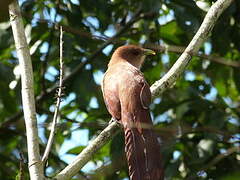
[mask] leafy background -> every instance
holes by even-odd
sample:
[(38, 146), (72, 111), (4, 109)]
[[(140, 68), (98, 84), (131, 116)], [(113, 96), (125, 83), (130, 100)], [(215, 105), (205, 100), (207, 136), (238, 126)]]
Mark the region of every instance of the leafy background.
[[(119, 46), (126, 43), (136, 44), (143, 43), (164, 44), (182, 46), (187, 45), (199, 27), (206, 13), (207, 8), (215, 1), (207, 0), (198, 1), (158, 0), (86, 0), (21, 0), (20, 3), (27, 37), (31, 51), (34, 73), (34, 88), (37, 101), (37, 113), (41, 153), (44, 150), (54, 109), (54, 95), (59, 73), (59, 25), (63, 25), (64, 32), (64, 69), (66, 78), (65, 85), (65, 94), (61, 107), (61, 118), (54, 143), (45, 172), (47, 176), (52, 176), (61, 170), (88, 144), (89, 140), (93, 138), (106, 127), (110, 118), (103, 101), (100, 86), (101, 79), (106, 68), (112, 52)], [(157, 131), (162, 140), (162, 150), (167, 179), (211, 179), (234, 180), (240, 177), (239, 131), (240, 103), (239, 105), (240, 77), (239, 67), (233, 67), (194, 56), (186, 71), (176, 83), (174, 87), (168, 90), (160, 97), (153, 100), (151, 107), (153, 120)], [(25, 127), (21, 112), (20, 72), (10, 25), (8, 19), (7, 7), (11, 0), (1, 2), (0, 45), (0, 153), (1, 164), (0, 179), (14, 179), (22, 166), (24, 170), (24, 177), (28, 179), (27, 166), (27, 156)], [(214, 28), (212, 33), (200, 50), (201, 54), (220, 56), (227, 62), (231, 60), (239, 65), (240, 53), (240, 1), (235, 1), (222, 15)], [(123, 148), (123, 135), (120, 131), (108, 144), (104, 146), (80, 172), (75, 179), (102, 179), (113, 180), (128, 179), (128, 173)], [(146, 61), (142, 69), (148, 82), (152, 84), (166, 73), (176, 60), (180, 54), (165, 51)]]

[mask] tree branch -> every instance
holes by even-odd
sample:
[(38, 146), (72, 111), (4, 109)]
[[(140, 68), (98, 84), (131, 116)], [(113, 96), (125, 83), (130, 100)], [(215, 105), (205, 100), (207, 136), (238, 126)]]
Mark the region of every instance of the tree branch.
[[(195, 56), (200, 57), (200, 58), (209, 60), (210, 61), (225, 65), (230, 66), (235, 68), (239, 68), (240, 67), (240, 63), (227, 59), (226, 59), (222, 57), (210, 55), (202, 54), (198, 52), (197, 53), (193, 53), (190, 55)], [(143, 47), (151, 49), (155, 51), (162, 52), (166, 52), (183, 53), (185, 51), (186, 47), (180, 46), (170, 45), (166, 45), (148, 44), (144, 44)]]
[[(153, 98), (158, 96), (168, 88), (171, 87), (184, 70), (189, 62), (191, 58), (191, 54), (197, 52), (204, 41), (208, 37), (218, 18), (223, 11), (230, 5), (233, 0), (219, 0), (215, 2), (209, 10), (201, 26), (196, 34), (184, 52), (173, 66), (163, 78), (156, 82), (151, 86), (151, 90)], [(94, 153), (110, 140), (118, 126), (116, 122), (113, 122), (107, 126), (100, 134), (100, 135), (93, 140), (75, 159), (75, 160), (64, 169), (60, 173), (55, 176), (55, 179), (60, 180), (70, 179), (73, 176), (85, 165), (85, 163), (89, 161)]]
[(210, 34), (217, 20), (222, 12), (230, 5), (233, 0), (217, 0), (211, 7), (205, 17), (199, 29), (185, 50), (178, 59), (172, 67), (160, 80), (155, 82), (151, 87), (151, 90), (153, 94), (153, 98), (158, 96), (166, 89), (172, 86), (177, 79), (182, 73), (191, 59), (192, 54), (196, 54), (200, 48), (200, 47)]
[[(101, 35), (101, 36), (91, 34), (91, 33), (78, 29), (76, 29), (72, 27), (64, 25), (60, 25), (59, 23), (48, 21), (50, 20), (42, 19), (36, 19), (37, 21), (45, 23), (50, 23), (54, 25), (55, 29), (59, 29), (60, 26), (62, 26), (63, 30), (69, 33), (70, 33), (88, 38), (93, 39), (104, 41), (108, 41), (110, 38), (106, 36)], [(143, 47), (147, 48), (160, 52), (168, 52), (183, 53), (186, 48), (186, 47), (181, 46), (169, 45), (149, 44), (143, 44)], [(207, 59), (214, 62), (225, 65), (238, 68), (240, 67), (240, 63), (224, 58), (223, 57), (210, 55), (202, 54), (198, 52), (191, 55), (196, 56), (205, 59)], [(111, 42), (123, 44), (127, 42), (125, 41), (114, 38)], [(149, 13), (144, 13), (144, 15), (142, 16), (146, 17), (152, 15)]]
[(188, 180), (192, 180), (197, 179), (198, 175), (197, 172), (202, 171), (206, 171), (218, 163), (225, 158), (226, 158), (234, 153), (239, 153), (240, 151), (240, 147), (232, 147), (228, 149), (227, 149), (225, 153), (218, 154), (218, 155), (209, 162), (208, 162), (204, 165), (205, 166), (198, 169), (196, 170), (198, 171), (194, 171), (194, 174), (189, 177), (185, 178)]
[(21, 15), (19, 6), (17, 0), (14, 0), (12, 4), (11, 3), (9, 7), (10, 21), (12, 28), (14, 39), (18, 57), (21, 70), (22, 97), (22, 101), (26, 128), (27, 140), (28, 155), (29, 171), (31, 179), (40, 180), (44, 179), (43, 172), (43, 167), (40, 158), (37, 125), (35, 105), (33, 85), (33, 75), (31, 59), (29, 50), (25, 35), (24, 28)]
[(73, 176), (90, 160), (95, 153), (97, 151), (112, 138), (118, 129), (118, 123), (114, 121), (110, 124), (85, 148), (76, 158), (76, 159), (63, 170), (55, 177), (54, 178), (58, 180), (70, 179)]
[(62, 95), (63, 91), (63, 82), (62, 84), (63, 78), (63, 31), (61, 26), (60, 29), (60, 67), (59, 84), (59, 88), (57, 90), (57, 100), (55, 109), (54, 114), (53, 120), (51, 128), (51, 130), (47, 144), (44, 154), (42, 158), (42, 161), (44, 165), (45, 163), (48, 158), (49, 152), (50, 152), (54, 137), (56, 129), (57, 120), (59, 115), (59, 111), (61, 100)]

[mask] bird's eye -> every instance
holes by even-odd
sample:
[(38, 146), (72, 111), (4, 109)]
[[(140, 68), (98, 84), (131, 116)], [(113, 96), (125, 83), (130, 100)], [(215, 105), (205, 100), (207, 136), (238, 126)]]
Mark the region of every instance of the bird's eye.
[(132, 53), (133, 55), (138, 56), (140, 53), (141, 52), (137, 50), (133, 50)]

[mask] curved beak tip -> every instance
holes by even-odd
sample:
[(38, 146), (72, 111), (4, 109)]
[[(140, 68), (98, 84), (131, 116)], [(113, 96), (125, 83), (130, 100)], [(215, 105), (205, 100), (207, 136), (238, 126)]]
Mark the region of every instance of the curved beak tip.
[(144, 49), (144, 55), (148, 56), (149, 55), (156, 55), (156, 52), (152, 50), (148, 49)]

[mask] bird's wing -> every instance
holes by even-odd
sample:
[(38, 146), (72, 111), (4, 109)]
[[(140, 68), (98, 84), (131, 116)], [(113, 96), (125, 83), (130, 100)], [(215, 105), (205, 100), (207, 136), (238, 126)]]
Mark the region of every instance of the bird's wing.
[(151, 102), (151, 95), (150, 88), (146, 81), (144, 79), (141, 84), (142, 84), (142, 87), (140, 93), (140, 99), (142, 107), (142, 108), (147, 109), (148, 109)]
[(126, 156), (128, 160), (129, 170), (130, 179), (135, 180), (147, 180), (145, 179), (154, 180), (162, 180), (162, 169), (161, 162), (159, 145), (156, 137), (153, 131), (153, 126), (149, 110), (149, 106), (151, 102), (151, 95), (150, 88), (146, 81), (141, 73), (136, 71), (132, 71), (134, 74), (130, 72), (125, 74), (124, 82), (121, 83), (120, 94), (120, 99), (122, 107), (122, 121), (124, 126), (125, 140), (125, 146)]

